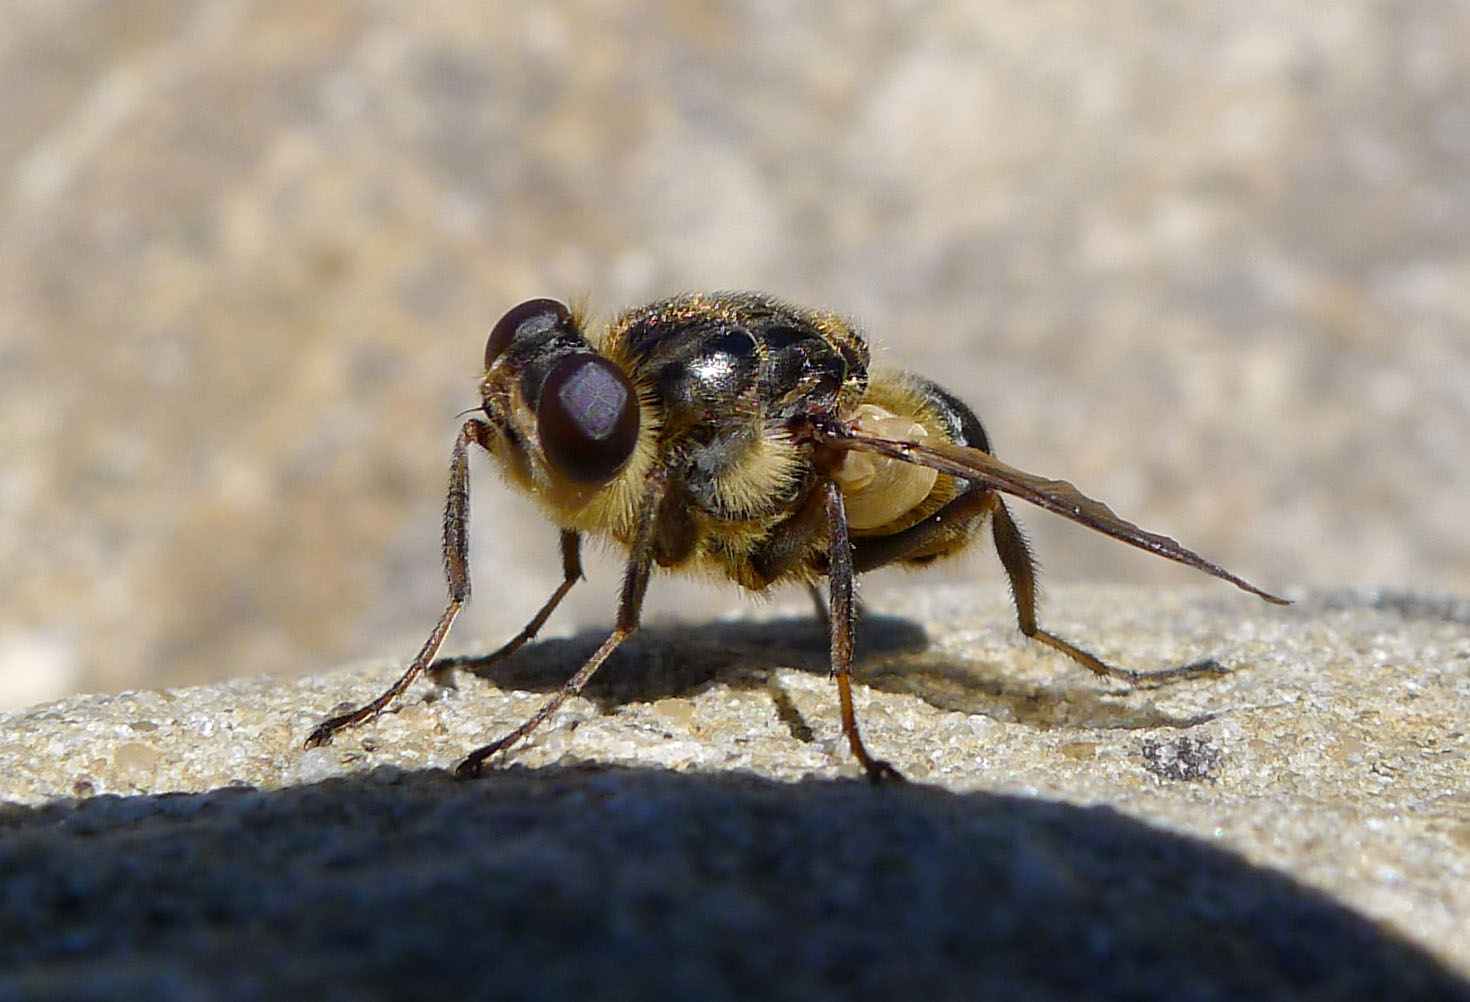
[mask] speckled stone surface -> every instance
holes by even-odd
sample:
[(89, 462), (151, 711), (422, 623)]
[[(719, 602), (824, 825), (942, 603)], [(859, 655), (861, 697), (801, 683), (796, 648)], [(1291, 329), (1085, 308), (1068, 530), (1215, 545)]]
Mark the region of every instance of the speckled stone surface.
[(1219, 589), (1052, 588), (1042, 614), (1047, 626), (1121, 664), (1149, 669), (1214, 655), (1231, 673), (1129, 692), (1020, 639), (1004, 600), (987, 589), (915, 586), (899, 602), (872, 600), (863, 628), (857, 707), (869, 744), (914, 781), (906, 787), (868, 788), (841, 743), (822, 635), (805, 608), (780, 606), (722, 621), (655, 627), (638, 636), (503, 769), (475, 782), (453, 782), (442, 770), (531, 711), (602, 638), (595, 631), (541, 641), (481, 678), (470, 671), (414, 687), (392, 712), (316, 751), (300, 748), (313, 724), (340, 703), (374, 696), (397, 672), (383, 663), (309, 677), (64, 700), (0, 717), (0, 882), (0, 994), (5, 997), (244, 998), (305, 992), (324, 998), (430, 991), (579, 993), (598, 998), (880, 997), (1153, 998), (1470, 999), (1470, 601), (1402, 593), (1310, 592), (1283, 610)]
[[(47, 0), (0, 5), (0, 708), (69, 694), (320, 671), (340, 663), (407, 655), (439, 601), (438, 518), (456, 413), (472, 405), (484, 334), (507, 307), (529, 296), (587, 297), (596, 315), (684, 289), (757, 288), (853, 314), (869, 328), (881, 359), (939, 377), (980, 411), (1003, 458), (1072, 481), (1125, 514), (1275, 587), (1379, 587), (1470, 594), (1470, 184), (1470, 5), (1455, 0), (1213, 3), (839, 2), (755, 4), (284, 0)], [(558, 579), (554, 533), (476, 468), (475, 562), (517, 588), (468, 610), (465, 635), (491, 642), (517, 627)], [(1050, 582), (1107, 580), (1175, 586), (1188, 578), (1027, 512)], [(704, 616), (729, 606), (728, 592), (654, 588), (655, 612)], [(572, 623), (604, 622), (611, 601), (593, 590), (569, 599)]]

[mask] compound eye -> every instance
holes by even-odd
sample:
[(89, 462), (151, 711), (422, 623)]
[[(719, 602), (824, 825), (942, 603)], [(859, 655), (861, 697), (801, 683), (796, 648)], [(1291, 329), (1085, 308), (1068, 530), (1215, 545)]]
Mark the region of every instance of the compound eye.
[(517, 337), (531, 336), (570, 324), (571, 315), (567, 306), (555, 300), (542, 298), (525, 301), (509, 310), (494, 326), (487, 341), (485, 353), (485, 363), (487, 371), (494, 362)]
[(599, 355), (580, 353), (565, 357), (550, 369), (537, 406), (538, 437), (549, 461), (560, 474), (577, 482), (592, 483), (609, 480), (629, 459), (637, 442), (640, 420), (637, 396), (626, 375), (610, 361)]

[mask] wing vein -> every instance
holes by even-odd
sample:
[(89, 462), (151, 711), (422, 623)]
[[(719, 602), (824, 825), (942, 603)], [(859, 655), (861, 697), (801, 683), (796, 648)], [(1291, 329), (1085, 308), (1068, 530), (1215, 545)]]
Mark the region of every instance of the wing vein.
[(883, 438), (857, 430), (818, 429), (816, 436), (822, 443), (839, 448), (873, 453), (919, 465), (1014, 496), (1155, 555), (1194, 568), (1276, 604), (1289, 604), (1289, 601), (1256, 586), (1185, 547), (1172, 538), (1148, 531), (1116, 514), (1105, 503), (1089, 497), (1067, 481), (1047, 478), (1015, 468), (980, 450), (940, 442), (922, 443)]

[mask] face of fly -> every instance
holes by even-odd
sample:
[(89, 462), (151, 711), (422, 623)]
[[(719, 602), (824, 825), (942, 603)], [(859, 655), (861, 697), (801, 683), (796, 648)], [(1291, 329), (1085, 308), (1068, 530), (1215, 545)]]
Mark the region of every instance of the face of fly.
[(495, 433), (487, 445), (512, 483), (542, 504), (561, 527), (625, 532), (634, 520), (638, 486), (650, 466), (658, 422), (644, 418), (646, 407), (628, 374), (613, 360), (600, 353), (586, 338), (579, 318), (560, 302), (542, 299), (519, 304), (497, 323), (487, 339), (484, 374), (480, 387), (483, 413)]

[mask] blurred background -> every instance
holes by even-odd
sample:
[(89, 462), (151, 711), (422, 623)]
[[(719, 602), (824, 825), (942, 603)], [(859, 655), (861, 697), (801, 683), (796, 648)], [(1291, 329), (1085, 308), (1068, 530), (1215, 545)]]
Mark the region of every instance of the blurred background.
[[(315, 671), (354, 659), (406, 662), (441, 610), (440, 513), (457, 412), (473, 406), (485, 332), (506, 308), (529, 296), (586, 297), (597, 314), (686, 289), (757, 288), (859, 317), (883, 361), (935, 376), (977, 407), (1004, 459), (1082, 488), (1271, 589), (1358, 586), (1470, 592), (1470, 8), (1457, 0), (1221, 3), (909, 2), (869, 3), (387, 3), (308, 0), (53, 0), (0, 7), (0, 707), (97, 690)], [(487, 649), (519, 627), (559, 579), (555, 532), (477, 461), (471, 534), (478, 592), (449, 649)], [(1045, 580), (1200, 584), (1205, 580), (1032, 510), (1021, 512), (1042, 557)], [(552, 629), (611, 623), (618, 567), (604, 555)], [(653, 584), (649, 618), (698, 620), (740, 602), (731, 591)], [(948, 571), (1005, 586), (994, 556), (982, 551)], [(864, 583), (875, 604), (911, 579), (888, 571)]]

